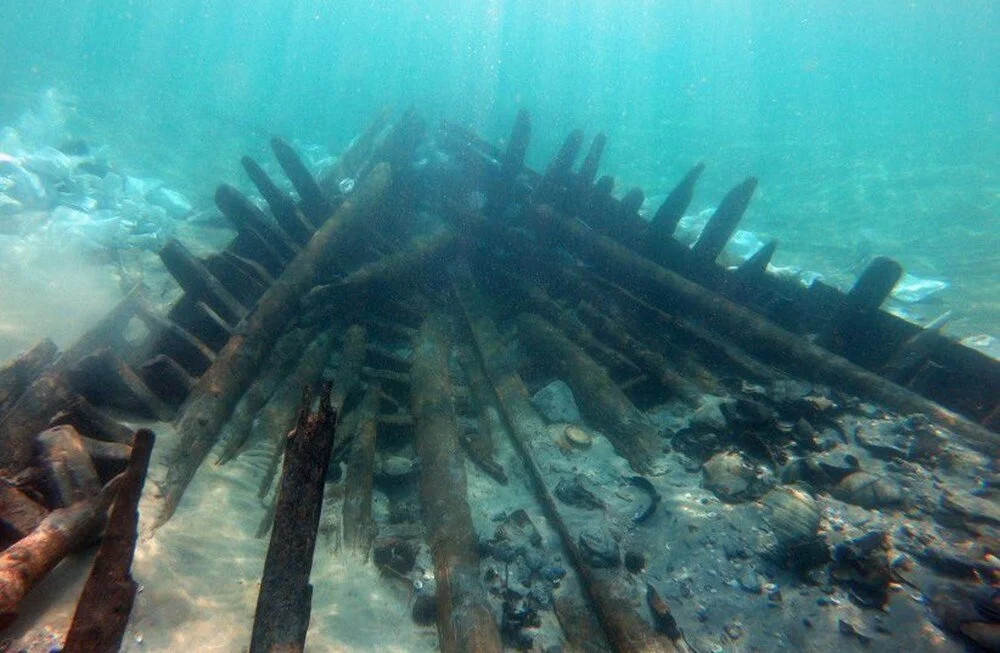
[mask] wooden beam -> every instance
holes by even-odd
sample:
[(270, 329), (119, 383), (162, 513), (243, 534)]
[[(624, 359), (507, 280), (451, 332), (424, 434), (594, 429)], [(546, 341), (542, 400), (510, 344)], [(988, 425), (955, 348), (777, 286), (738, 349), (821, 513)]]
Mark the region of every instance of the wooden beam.
[(322, 502), (324, 484), (330, 457), (337, 415), (330, 405), (329, 388), (324, 386), (316, 413), (311, 412), (312, 395), (307, 388), (303, 393), (296, 430), (288, 437), (271, 538), (266, 558), (256, 607), (250, 647), (250, 653), (303, 651), (311, 612), (312, 587), (309, 582)]
[(127, 469), (122, 475), (108, 523), (89, 576), (79, 600), (63, 648), (66, 653), (113, 653), (119, 650), (138, 586), (130, 574), (138, 532), (138, 506), (147, 473), (155, 437), (152, 431), (141, 429), (135, 433)]
[(613, 649), (622, 653), (634, 651), (672, 653), (677, 650), (669, 639), (654, 631), (650, 624), (642, 619), (632, 605), (632, 601), (622, 592), (623, 584), (613, 573), (590, 567), (584, 560), (576, 540), (567, 522), (562, 516), (548, 483), (551, 475), (539, 466), (535, 449), (539, 443), (549, 441), (548, 430), (542, 418), (532, 406), (526, 389), (509, 357), (505, 344), (488, 313), (467, 269), (463, 266), (457, 268), (452, 277), (453, 286), (473, 337), (478, 357), (497, 397), (498, 402), (517, 449), (530, 475), (537, 495), (550, 521), (560, 536), (571, 563), (577, 572), (592, 607)]
[(446, 322), (436, 314), (426, 320), (414, 345), (412, 413), (416, 421), (416, 443), (421, 462), (420, 490), (423, 513), (426, 519), (437, 584), (437, 619), (440, 648), (445, 653), (502, 651), (498, 628), (486, 599), (486, 594), (479, 577), (478, 541), (467, 501), (466, 477), (451, 387), (449, 364), (451, 349)]
[(647, 289), (669, 303), (674, 311), (682, 315), (695, 316), (708, 329), (792, 374), (811, 381), (830, 384), (905, 414), (920, 412), (963, 438), (969, 445), (986, 452), (995, 452), (1000, 445), (1000, 434), (992, 432), (910, 390), (901, 387), (789, 332), (755, 313), (634, 253), (624, 246), (556, 213), (547, 207), (540, 207), (535, 213), (539, 225), (555, 234), (574, 251), (590, 259), (596, 266), (612, 276)]
[(255, 309), (240, 326), (240, 330), (219, 354), (212, 366), (200, 379), (182, 408), (175, 424), (179, 437), (178, 445), (169, 459), (162, 507), (155, 524), (162, 524), (172, 516), (183, 493), (198, 467), (213, 445), (220, 428), (242, 394), (252, 381), (260, 365), (282, 332), (289, 318), (297, 312), (301, 298), (315, 284), (317, 277), (331, 267), (345, 234), (376, 207), (389, 183), (390, 173), (388, 166), (379, 165), (370, 173), (361, 186), (316, 233), (307, 245), (261, 298)]

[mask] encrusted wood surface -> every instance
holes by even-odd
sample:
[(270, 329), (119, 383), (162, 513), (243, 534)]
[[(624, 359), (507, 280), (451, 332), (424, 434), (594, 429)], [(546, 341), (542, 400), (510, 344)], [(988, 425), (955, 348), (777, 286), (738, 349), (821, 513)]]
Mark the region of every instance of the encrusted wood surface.
[(437, 623), (441, 650), (447, 653), (479, 651), (501, 651), (499, 631), (486, 599), (485, 591), (479, 579), (478, 541), (467, 501), (466, 476), (449, 374), (450, 342), (445, 321), (438, 314), (426, 320), (414, 345), (413, 379), (411, 408), (416, 424), (416, 443), (421, 462), (420, 494), (434, 563), (437, 592)]
[(141, 429), (135, 433), (127, 469), (122, 475), (105, 532), (91, 571), (80, 598), (63, 649), (66, 653), (113, 653), (119, 650), (138, 586), (131, 576), (131, 569), (138, 533), (138, 506), (144, 485), (155, 438), (152, 431)]
[(285, 325), (298, 309), (301, 298), (315, 283), (317, 277), (329, 268), (337, 255), (337, 247), (344, 234), (375, 208), (390, 180), (390, 169), (384, 164), (376, 167), (362, 182), (360, 189), (341, 205), (334, 216), (322, 224), (308, 244), (268, 289), (208, 370), (200, 379), (174, 422), (181, 439), (170, 457), (162, 505), (155, 524), (162, 525), (172, 516), (191, 478), (214, 444), (219, 430), (245, 389), (249, 386), (260, 365), (282, 332)]

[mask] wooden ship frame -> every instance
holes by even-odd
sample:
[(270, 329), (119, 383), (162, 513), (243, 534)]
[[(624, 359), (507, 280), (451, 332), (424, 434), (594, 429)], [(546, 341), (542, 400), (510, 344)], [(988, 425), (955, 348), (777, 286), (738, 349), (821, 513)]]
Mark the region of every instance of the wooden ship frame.
[[(150, 430), (133, 431), (107, 415), (104, 407), (174, 424), (178, 437), (169, 459), (156, 526), (173, 517), (187, 484), (215, 447), (222, 465), (244, 449), (251, 422), (276, 442), (271, 475), (262, 480), (262, 497), (278, 483), (262, 534), (271, 533), (250, 650), (302, 650), (310, 615), (309, 573), (323, 504), (336, 496), (342, 515), (342, 548), (393, 572), (406, 561), (412, 539), (429, 543), (438, 582), (432, 613), (443, 651), (490, 651), (517, 644), (523, 616), (509, 600), (497, 619), (479, 569), (482, 545), (469, 516), (464, 459), (504, 485), (508, 475), (492, 454), (496, 438), (511, 437), (540, 508), (557, 532), (575, 580), (554, 607), (570, 647), (579, 650), (687, 650), (682, 633), (665, 600), (648, 584), (644, 605), (622, 588), (622, 569), (589, 565), (577, 515), (556, 498), (556, 479), (539, 465), (541, 447), (552, 445), (545, 422), (529, 399), (525, 376), (537, 365), (569, 382), (587, 420), (601, 431), (648, 491), (653, 511), (660, 497), (644, 478), (668, 443), (639, 408), (650, 398), (673, 399), (695, 410), (702, 394), (801, 381), (905, 415), (918, 413), (986, 456), (996, 456), (1000, 439), (1000, 364), (929, 329), (923, 329), (880, 309), (903, 272), (891, 259), (876, 258), (846, 294), (817, 281), (808, 287), (767, 273), (773, 241), (733, 270), (716, 262), (750, 201), (757, 180), (744, 180), (724, 197), (693, 248), (671, 237), (690, 202), (703, 165), (693, 166), (648, 222), (637, 214), (645, 196), (637, 187), (616, 199), (612, 177), (597, 175), (606, 138), (598, 133), (577, 169), (585, 137), (575, 129), (543, 173), (523, 165), (531, 134), (529, 114), (521, 110), (503, 151), (456, 124), (444, 123), (432, 134), (412, 109), (393, 122), (382, 114), (346, 150), (334, 168), (317, 181), (289, 145), (275, 138), (272, 149), (296, 194), (283, 191), (254, 160), (244, 156), (242, 165), (268, 207), (266, 211), (232, 186), (219, 186), (215, 202), (239, 233), (224, 250), (201, 260), (174, 239), (159, 254), (185, 294), (164, 314), (136, 290), (73, 346), (61, 353), (47, 340), (0, 370), (0, 514), (4, 550), (0, 555), (0, 614), (10, 617), (35, 582), (104, 527), (102, 543), (63, 651), (118, 650), (135, 594), (130, 568), (137, 535), (137, 508), (154, 440)], [(372, 512), (373, 470), (382, 441), (411, 439), (420, 458), (421, 524), (376, 525)], [(324, 361), (339, 346), (341, 352), (333, 383), (317, 386)], [(414, 165), (419, 149), (432, 138), (439, 158), (433, 166)], [(792, 440), (761, 445), (762, 455), (778, 462)], [(512, 519), (506, 529), (532, 537), (530, 521)], [(422, 210), (442, 219), (431, 229), (417, 216)], [(399, 343), (412, 344), (412, 356), (400, 355)], [(995, 583), (997, 570), (977, 570)]]

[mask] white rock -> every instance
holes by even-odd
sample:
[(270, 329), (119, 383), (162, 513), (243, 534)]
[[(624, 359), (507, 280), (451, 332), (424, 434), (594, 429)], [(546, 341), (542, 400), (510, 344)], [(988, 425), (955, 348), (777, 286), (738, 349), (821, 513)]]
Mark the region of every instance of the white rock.
[(23, 163), (24, 167), (38, 174), (55, 179), (62, 179), (70, 176), (76, 164), (75, 159), (52, 147), (44, 147), (23, 157)]
[(913, 303), (918, 302), (950, 286), (946, 281), (930, 279), (923, 279), (907, 273), (903, 277), (897, 284), (892, 293), (892, 297), (900, 301), (907, 303)]
[(569, 386), (561, 380), (556, 380), (539, 390), (531, 399), (532, 403), (549, 422), (557, 423), (561, 422), (582, 423), (582, 417)]
[(21, 166), (17, 160), (10, 156), (0, 153), (0, 177), (7, 177), (10, 183), (6, 193), (27, 207), (36, 207), (44, 204), (47, 196), (45, 186), (37, 175)]
[(131, 199), (143, 199), (149, 196), (156, 190), (161, 187), (163, 183), (161, 180), (153, 178), (143, 178), (127, 176), (124, 181), (124, 188), (125, 196)]
[(23, 205), (18, 201), (0, 192), (0, 215), (8, 215), (19, 212), (23, 209)]
[(193, 209), (192, 205), (181, 193), (164, 187), (161, 187), (150, 193), (149, 198), (150, 203), (165, 209), (170, 218), (177, 219), (184, 219)]

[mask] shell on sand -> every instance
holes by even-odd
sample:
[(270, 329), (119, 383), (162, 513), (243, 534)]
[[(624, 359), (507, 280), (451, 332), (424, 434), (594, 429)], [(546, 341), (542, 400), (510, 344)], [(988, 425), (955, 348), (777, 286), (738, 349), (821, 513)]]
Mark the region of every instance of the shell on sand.
[(568, 425), (564, 431), (564, 436), (567, 442), (576, 447), (585, 449), (590, 447), (593, 441), (593, 436), (581, 427), (574, 425)]

